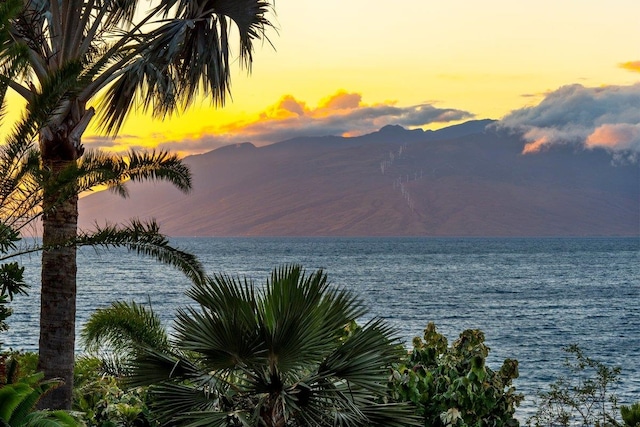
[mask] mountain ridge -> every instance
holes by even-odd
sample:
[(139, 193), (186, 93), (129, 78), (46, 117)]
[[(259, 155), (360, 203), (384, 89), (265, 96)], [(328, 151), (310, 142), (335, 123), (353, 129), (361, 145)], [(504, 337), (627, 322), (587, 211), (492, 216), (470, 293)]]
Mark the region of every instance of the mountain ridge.
[(267, 146), (257, 147), (249, 142), (221, 148), (183, 159), (192, 168), (194, 187), (190, 195), (185, 195), (163, 183), (131, 184), (129, 201), (104, 192), (82, 198), (80, 202), (80, 226), (89, 229), (93, 223), (122, 222), (131, 217), (156, 217), (164, 233), (174, 236), (589, 236), (640, 235), (640, 182), (637, 165), (611, 165), (611, 157), (603, 150), (579, 150), (569, 146), (553, 148), (542, 153), (522, 155), (524, 141), (519, 136), (496, 131), (491, 120), (469, 122), (435, 131), (409, 130), (399, 127), (385, 127), (376, 132), (356, 137), (327, 136), (291, 139)]

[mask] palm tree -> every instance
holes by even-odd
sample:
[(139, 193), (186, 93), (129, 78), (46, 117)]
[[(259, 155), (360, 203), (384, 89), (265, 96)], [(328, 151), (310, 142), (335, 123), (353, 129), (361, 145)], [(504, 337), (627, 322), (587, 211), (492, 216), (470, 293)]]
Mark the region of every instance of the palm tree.
[[(149, 166), (169, 159), (165, 153), (143, 157), (131, 156), (131, 163), (106, 159), (86, 153), (80, 139), (97, 112), (90, 103), (97, 102), (99, 123), (107, 133), (115, 136), (132, 108), (139, 106), (159, 118), (190, 104), (200, 92), (210, 97), (216, 105), (222, 105), (229, 90), (230, 62), (229, 37), (234, 23), (239, 38), (241, 63), (249, 67), (252, 61), (253, 42), (262, 37), (270, 22), (264, 17), (271, 5), (265, 0), (158, 0), (151, 4), (134, 0), (22, 0), (19, 12), (2, 28), (8, 32), (0, 50), (0, 65), (3, 69), (14, 57), (5, 53), (20, 49), (26, 52), (26, 60), (11, 73), (3, 72), (0, 81), (23, 97), (30, 111), (38, 111), (38, 103), (52, 86), (60, 96), (54, 109), (46, 110), (47, 119), (39, 129), (39, 154), (43, 170), (49, 171), (57, 182), (72, 170), (99, 160), (103, 166), (127, 165), (128, 172), (115, 175), (135, 179), (162, 178), (178, 184), (175, 173), (160, 173), (171, 168)], [(43, 229), (41, 324), (39, 347), (41, 366), (47, 377), (63, 377), (67, 383), (49, 396), (52, 408), (69, 408), (74, 346), (73, 325), (75, 321), (76, 270), (76, 246), (61, 243), (77, 240), (77, 196), (81, 186), (64, 194), (55, 186), (45, 186), (41, 205)], [(100, 181), (99, 177), (87, 175), (88, 180)], [(182, 181), (179, 186), (186, 189), (187, 182)]]
[[(74, 196), (77, 192), (90, 189), (97, 185), (106, 185), (114, 190), (126, 194), (125, 181), (145, 178), (150, 173), (178, 183), (187, 188), (189, 173), (176, 157), (161, 153), (141, 154), (133, 153), (126, 159), (90, 151), (78, 162), (71, 165), (56, 175), (41, 167), (38, 150), (34, 148), (28, 137), (37, 126), (37, 119), (31, 113), (16, 127), (16, 131), (6, 144), (0, 147), (0, 263), (0, 303), (5, 318), (11, 313), (3, 307), (16, 294), (25, 292), (25, 284), (22, 278), (24, 269), (15, 262), (6, 262), (17, 256), (38, 251), (82, 246), (125, 247), (134, 252), (151, 256), (165, 263), (174, 265), (194, 281), (204, 281), (203, 268), (194, 256), (172, 247), (164, 235), (160, 234), (157, 224), (153, 221), (143, 222), (136, 219), (123, 226), (107, 225), (91, 231), (82, 231), (66, 241), (27, 243), (21, 239), (21, 234), (47, 213), (42, 207), (42, 201), (47, 188), (53, 189), (59, 198), (47, 208), (54, 211), (70, 195)], [(69, 371), (58, 371), (50, 377), (64, 379), (64, 383), (60, 388), (66, 393), (72, 390), (73, 362)], [(59, 326), (50, 324), (41, 326), (45, 333), (52, 328), (59, 335), (63, 335), (54, 328)], [(74, 330), (73, 322), (64, 334)], [(75, 323), (75, 307), (72, 314)]]
[(307, 276), (299, 265), (275, 269), (265, 287), (256, 287), (249, 281), (218, 274), (205, 283), (194, 284), (188, 294), (201, 308), (188, 307), (178, 311), (173, 340), (166, 337), (156, 316), (138, 305), (119, 302), (95, 313), (84, 327), (82, 337), (91, 350), (107, 349), (124, 354), (125, 369), (131, 386), (149, 386), (152, 413), (165, 423), (193, 426), (264, 426), (269, 427), (300, 426), (405, 426), (418, 425), (412, 408), (403, 404), (384, 403), (390, 366), (404, 350), (398, 343), (389, 327), (379, 320), (371, 321), (361, 328), (349, 328), (365, 311), (360, 300), (343, 290), (330, 287), (325, 273), (318, 271)]

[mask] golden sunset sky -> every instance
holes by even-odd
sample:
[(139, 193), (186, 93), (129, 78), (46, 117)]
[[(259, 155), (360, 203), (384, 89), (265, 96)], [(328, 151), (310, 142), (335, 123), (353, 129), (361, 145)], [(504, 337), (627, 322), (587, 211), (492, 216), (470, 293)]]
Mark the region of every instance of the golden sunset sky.
[[(105, 140), (92, 128), (85, 134), (84, 145), (119, 151), (128, 147), (164, 147), (184, 154), (205, 152), (227, 143), (250, 141), (259, 146), (299, 135), (341, 134), (346, 136), (372, 132), (387, 124), (400, 124), (408, 128), (435, 129), (475, 118), (501, 119), (513, 111), (536, 106), (563, 87), (578, 84), (559, 108), (575, 108), (575, 100), (584, 96), (600, 97), (599, 89), (614, 87), (616, 95), (631, 92), (628, 108), (639, 110), (630, 118), (625, 118), (628, 144), (636, 144), (640, 137), (640, 104), (634, 104), (640, 97), (640, 0), (547, 0), (525, 1), (501, 0), (399, 0), (395, 2), (375, 0), (326, 0), (322, 1), (276, 0), (273, 14), (268, 17), (277, 28), (267, 32), (270, 43), (257, 43), (251, 75), (237, 65), (232, 78), (232, 97), (224, 108), (216, 110), (204, 99), (182, 114), (159, 121), (138, 114), (131, 116), (115, 141)], [(590, 137), (602, 122), (595, 119), (585, 137)], [(532, 143), (549, 135), (531, 134)], [(605, 123), (617, 125), (620, 120), (615, 119)], [(619, 98), (606, 99), (616, 104)]]

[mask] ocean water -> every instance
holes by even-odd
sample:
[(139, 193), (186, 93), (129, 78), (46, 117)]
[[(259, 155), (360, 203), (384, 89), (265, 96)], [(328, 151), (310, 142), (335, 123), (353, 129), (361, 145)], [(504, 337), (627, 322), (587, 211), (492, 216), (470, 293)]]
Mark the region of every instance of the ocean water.
[[(506, 357), (519, 360), (520, 378), (515, 381), (516, 388), (525, 394), (526, 399), (518, 413), (522, 416), (534, 410), (536, 392), (548, 390), (548, 385), (564, 373), (565, 346), (576, 343), (591, 357), (608, 365), (622, 367), (622, 380), (616, 390), (622, 405), (640, 401), (640, 239), (636, 238), (459, 238), (183, 238), (172, 240), (177, 246), (198, 255), (208, 271), (248, 277), (262, 284), (274, 267), (291, 263), (302, 264), (307, 270), (324, 269), (332, 283), (355, 292), (371, 311), (362, 321), (379, 316), (394, 325), (407, 346), (432, 320), (451, 344), (465, 328), (483, 329), (490, 349), (489, 366), (497, 370)], [(118, 250), (104, 252), (84, 247), (79, 253), (77, 325), (79, 329), (93, 311), (119, 299), (149, 302), (170, 328), (175, 308), (192, 303), (183, 295), (189, 285), (188, 280), (168, 266)], [(6, 347), (28, 350), (37, 350), (39, 289), (34, 285), (27, 297), (19, 296), (12, 305), (15, 314), (9, 319), (10, 330), (0, 337)], [(37, 256), (21, 260), (27, 267), (28, 281), (38, 283), (39, 261)], [(76, 351), (83, 351), (79, 342)]]

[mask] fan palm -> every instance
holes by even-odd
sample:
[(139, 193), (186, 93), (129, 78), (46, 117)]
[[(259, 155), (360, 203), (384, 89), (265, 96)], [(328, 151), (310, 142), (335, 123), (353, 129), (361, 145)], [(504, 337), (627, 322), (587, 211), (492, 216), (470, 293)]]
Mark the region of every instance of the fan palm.
[[(139, 106), (159, 118), (190, 104), (199, 91), (210, 97), (215, 104), (223, 104), (229, 89), (230, 61), (229, 38), (234, 23), (240, 42), (239, 56), (242, 64), (250, 67), (254, 41), (262, 37), (270, 22), (264, 17), (270, 6), (268, 2), (259, 0), (158, 0), (149, 4), (138, 0), (20, 0), (17, 12), (1, 29), (7, 37), (0, 38), (0, 84), (12, 89), (24, 98), (30, 111), (38, 111), (38, 102), (51, 86), (59, 96), (54, 109), (45, 110), (46, 120), (38, 127), (40, 168), (50, 172), (56, 180), (91, 156), (83, 147), (81, 137), (96, 115), (105, 132), (113, 135), (117, 133), (131, 109)], [(65, 386), (48, 395), (50, 405), (55, 408), (70, 408), (74, 341), (76, 278), (76, 247), (62, 244), (77, 239), (77, 193), (82, 190), (80, 185), (63, 194), (54, 186), (45, 186), (41, 203), (43, 228), (42, 283), (40, 350), (41, 367), (48, 377), (64, 377)], [(143, 158), (135, 173), (118, 175), (127, 178), (163, 178), (186, 189), (188, 181), (176, 180), (176, 174), (163, 174), (158, 171), (173, 168), (147, 166), (169, 157), (162, 153)], [(108, 165), (118, 166), (126, 163), (103, 159), (101, 173), (109, 174)], [(88, 182), (98, 183), (102, 177), (87, 174)], [(25, 53), (20, 62), (15, 61), (17, 50)], [(119, 190), (119, 178), (108, 180)], [(133, 164), (140, 159), (130, 155)]]
[[(83, 338), (91, 349), (105, 347), (128, 354), (128, 380), (132, 386), (149, 386), (152, 412), (163, 422), (192, 426), (403, 426), (418, 425), (411, 408), (402, 404), (384, 403), (389, 367), (403, 350), (397, 343), (393, 331), (380, 320), (374, 320), (355, 330), (346, 327), (365, 312), (361, 302), (347, 291), (330, 287), (325, 273), (318, 271), (307, 276), (300, 266), (288, 266), (274, 270), (265, 287), (256, 287), (249, 281), (222, 275), (215, 275), (207, 282), (194, 285), (187, 294), (200, 306), (178, 310), (175, 326), (175, 335), (170, 343), (158, 333), (158, 319), (148, 312), (141, 316), (141, 306), (118, 303), (93, 315), (83, 330)], [(149, 329), (155, 331), (152, 335), (135, 332)]]

